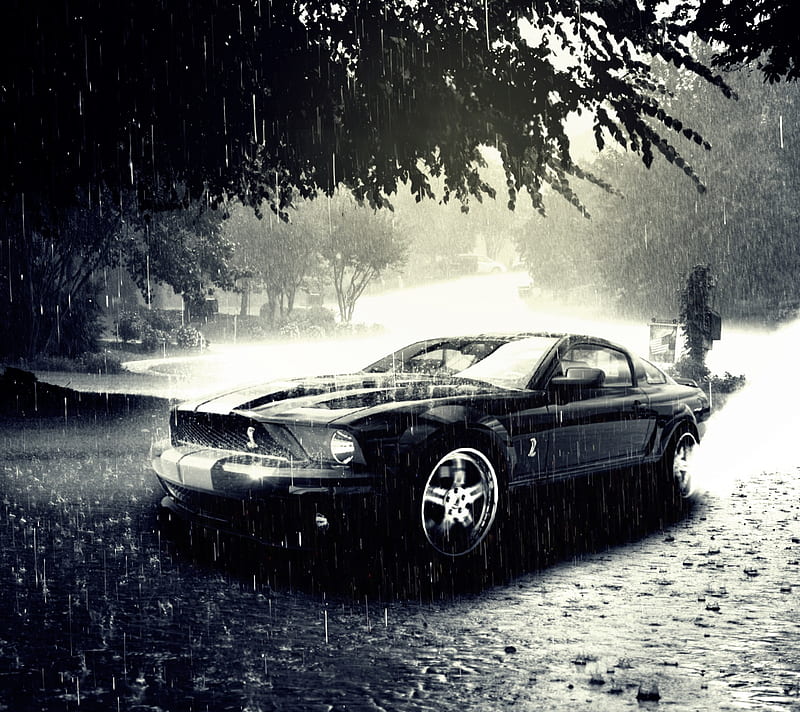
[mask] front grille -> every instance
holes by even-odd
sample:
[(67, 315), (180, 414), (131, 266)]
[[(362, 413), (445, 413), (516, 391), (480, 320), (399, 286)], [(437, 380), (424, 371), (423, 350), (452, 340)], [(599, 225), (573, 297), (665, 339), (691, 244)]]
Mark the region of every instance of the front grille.
[(179, 410), (174, 414), (172, 436), (174, 445), (191, 444), (203, 447), (214, 448), (299, 460), (305, 459), (306, 454), (289, 432), (277, 426), (262, 423), (238, 414), (221, 414), (183, 411)]

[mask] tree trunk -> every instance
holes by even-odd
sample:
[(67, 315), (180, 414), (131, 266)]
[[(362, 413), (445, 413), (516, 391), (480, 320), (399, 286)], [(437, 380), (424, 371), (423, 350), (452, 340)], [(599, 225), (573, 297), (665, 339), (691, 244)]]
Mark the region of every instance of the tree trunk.
[(241, 293), (241, 298), (240, 305), (239, 316), (245, 317), (248, 315), (250, 306), (250, 289), (249, 285), (245, 285)]

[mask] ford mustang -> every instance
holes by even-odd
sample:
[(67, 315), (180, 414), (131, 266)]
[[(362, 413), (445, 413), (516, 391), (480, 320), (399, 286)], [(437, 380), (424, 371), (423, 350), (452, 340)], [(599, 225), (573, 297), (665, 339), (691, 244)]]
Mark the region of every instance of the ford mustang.
[(614, 471), (660, 483), (646, 491), (677, 504), (693, 495), (688, 457), (701, 436), (710, 412), (708, 397), (692, 382), (679, 383), (650, 362), (605, 339), (571, 334), (522, 333), (438, 338), (412, 343), (354, 373), (292, 379), (249, 387), (181, 404), (171, 410), (169, 439), (153, 445), (152, 462), (165, 494), (161, 504), (170, 512), (288, 549), (313, 549), (333, 540), (350, 547), (362, 547), (392, 537), (413, 541), (434, 556), (448, 560), (485, 554), (503, 529), (512, 537), (525, 523), (512, 521), (526, 512), (512, 502), (551, 484), (579, 478), (593, 483), (596, 475)]

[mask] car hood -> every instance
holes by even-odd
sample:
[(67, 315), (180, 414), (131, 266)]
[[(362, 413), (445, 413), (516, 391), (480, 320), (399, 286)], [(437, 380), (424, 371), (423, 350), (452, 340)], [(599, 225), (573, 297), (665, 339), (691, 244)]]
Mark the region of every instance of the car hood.
[(265, 421), (326, 423), (370, 409), (378, 409), (427, 400), (458, 397), (468, 398), (505, 392), (505, 390), (487, 383), (452, 377), (432, 377), (413, 374), (371, 373), (357, 373), (293, 379), (251, 386), (211, 397), (184, 403), (179, 406), (179, 410), (221, 414), (245, 411), (249, 417)]

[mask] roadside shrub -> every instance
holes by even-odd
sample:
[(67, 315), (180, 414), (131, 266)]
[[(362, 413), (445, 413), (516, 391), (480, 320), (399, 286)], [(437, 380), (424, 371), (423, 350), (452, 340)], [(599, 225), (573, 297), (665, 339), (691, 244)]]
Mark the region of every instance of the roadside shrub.
[(75, 372), (81, 370), (76, 367), (76, 359), (71, 358), (64, 356), (40, 354), (33, 358), (21, 361), (20, 365), (24, 368), (32, 370), (53, 371), (62, 371)]
[(78, 360), (81, 370), (90, 373), (118, 374), (125, 370), (118, 356), (106, 351), (98, 353), (88, 352), (83, 354)]
[(287, 338), (292, 339), (300, 337), (302, 332), (299, 323), (291, 318), (278, 325), (278, 334), (283, 338)]
[(711, 389), (717, 393), (730, 394), (740, 390), (746, 385), (746, 377), (743, 375), (734, 375), (726, 371), (723, 377), (715, 375), (711, 377), (710, 382)]
[(320, 306), (314, 306), (302, 311), (296, 312), (298, 319), (309, 330), (316, 330), (320, 331), (324, 334), (330, 333), (335, 329), (336, 323), (336, 317), (333, 310)]
[(336, 334), (349, 335), (363, 335), (379, 333), (383, 330), (383, 326), (380, 324), (352, 323), (337, 323), (335, 330)]
[(120, 339), (124, 342), (130, 342), (140, 339), (142, 322), (138, 313), (131, 311), (123, 311), (115, 321), (117, 334)]
[(205, 339), (202, 333), (196, 328), (190, 325), (185, 325), (178, 328), (173, 332), (176, 345), (181, 348), (187, 349), (196, 348), (202, 348), (205, 344)]
[(153, 333), (165, 335), (181, 325), (181, 311), (149, 309), (143, 307), (122, 311), (115, 322), (118, 337), (124, 342), (142, 340), (144, 350), (152, 350)]
[(163, 347), (167, 341), (167, 334), (160, 330), (154, 328), (148, 324), (143, 324), (140, 332), (141, 346), (142, 350), (149, 353), (156, 351), (159, 347)]
[(336, 328), (336, 317), (332, 310), (319, 306), (295, 310), (276, 325), (280, 336), (286, 338), (298, 338), (303, 337), (318, 338), (332, 333)]
[(264, 327), (263, 323), (258, 319), (254, 317), (252, 318), (240, 318), (237, 320), (236, 331), (237, 338), (241, 339), (258, 340), (267, 338), (267, 331)]
[(141, 312), (141, 319), (152, 328), (163, 332), (168, 333), (177, 328), (181, 325), (181, 312), (177, 310), (149, 309)]

